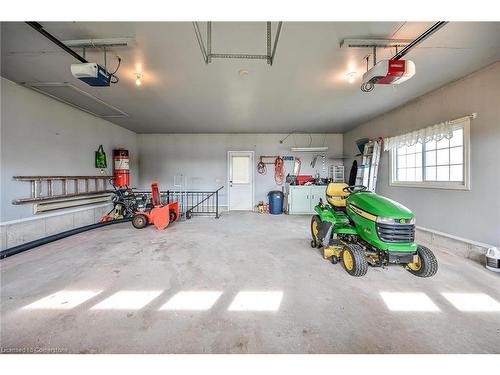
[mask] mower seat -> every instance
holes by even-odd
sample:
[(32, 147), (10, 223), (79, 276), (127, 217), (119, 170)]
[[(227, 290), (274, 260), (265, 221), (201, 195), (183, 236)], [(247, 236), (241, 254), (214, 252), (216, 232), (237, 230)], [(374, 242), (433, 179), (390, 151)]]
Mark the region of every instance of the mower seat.
[(327, 187), (326, 194), (327, 200), (329, 204), (336, 208), (346, 208), (346, 198), (350, 195), (348, 192), (344, 192), (343, 189), (348, 186), (346, 183), (329, 183)]

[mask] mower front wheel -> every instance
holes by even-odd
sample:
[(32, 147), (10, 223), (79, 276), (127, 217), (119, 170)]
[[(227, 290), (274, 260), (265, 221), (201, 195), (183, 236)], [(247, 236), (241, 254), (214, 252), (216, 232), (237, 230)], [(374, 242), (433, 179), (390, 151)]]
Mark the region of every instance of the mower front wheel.
[(322, 223), (320, 218), (319, 215), (314, 215), (311, 220), (311, 234), (312, 238), (311, 243), (311, 247), (316, 248), (318, 248), (322, 246), (321, 241), (319, 237), (319, 231), (321, 224)]
[(132, 220), (132, 225), (137, 229), (141, 229), (145, 228), (148, 224), (148, 220), (146, 216), (142, 214), (138, 214), (134, 216)]
[(407, 264), (406, 269), (411, 273), (416, 276), (425, 278), (433, 276), (437, 273), (438, 267), (438, 263), (436, 258), (432, 251), (428, 248), (418, 244), (417, 251), (417, 258), (416, 262)]
[(342, 255), (342, 263), (345, 270), (352, 276), (358, 277), (363, 276), (367, 273), (368, 267), (368, 263), (366, 259), (364, 251), (362, 247), (356, 244), (347, 244), (344, 248)]

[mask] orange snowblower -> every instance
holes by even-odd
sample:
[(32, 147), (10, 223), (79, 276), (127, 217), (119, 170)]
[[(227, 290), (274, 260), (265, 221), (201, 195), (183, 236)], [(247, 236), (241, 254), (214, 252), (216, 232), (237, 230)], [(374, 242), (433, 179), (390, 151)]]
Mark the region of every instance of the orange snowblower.
[(154, 182), (151, 184), (152, 196), (150, 209), (136, 212), (132, 220), (132, 223), (135, 228), (140, 229), (144, 228), (150, 224), (154, 224), (158, 230), (164, 229), (172, 222), (176, 221), (179, 216), (179, 206), (178, 202), (174, 202), (166, 204), (162, 204), (158, 182)]

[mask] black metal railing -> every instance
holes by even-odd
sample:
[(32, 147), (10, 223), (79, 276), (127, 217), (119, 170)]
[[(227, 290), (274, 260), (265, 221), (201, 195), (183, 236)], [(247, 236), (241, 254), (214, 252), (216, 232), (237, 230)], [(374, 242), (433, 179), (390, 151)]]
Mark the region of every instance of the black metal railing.
[(223, 187), (223, 186), (214, 191), (187, 191), (183, 192), (173, 191), (167, 191), (166, 194), (167, 203), (171, 201), (175, 201), (179, 202), (181, 212), (185, 214), (187, 219), (194, 215), (214, 215), (216, 219), (220, 217), (219, 200), (219, 192)]
[[(165, 191), (160, 191), (161, 199), (162, 203), (165, 204), (176, 201), (179, 203), (179, 209), (182, 217), (189, 219), (192, 215), (200, 215), (220, 217), (220, 213), (219, 192), (224, 188), (222, 186), (214, 191), (173, 191), (169, 190)], [(149, 191), (135, 191), (139, 194), (144, 194), (149, 197), (152, 193)]]

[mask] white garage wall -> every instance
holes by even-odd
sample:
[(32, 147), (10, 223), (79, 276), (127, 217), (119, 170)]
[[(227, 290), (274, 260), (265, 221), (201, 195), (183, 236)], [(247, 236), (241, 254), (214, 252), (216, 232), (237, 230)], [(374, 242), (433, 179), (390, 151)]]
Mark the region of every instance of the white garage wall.
[[(112, 173), (112, 149), (121, 146), (128, 148), (131, 154), (131, 171), (133, 180), (137, 178), (137, 159), (136, 134), (102, 119), (98, 118), (2, 78), (1, 83), (1, 214), (0, 219), (3, 224), (15, 220), (45, 217), (42, 215), (33, 215), (33, 208), (32, 204), (18, 205), (11, 204), (13, 199), (30, 196), (30, 183), (14, 181), (11, 176), (18, 175), (95, 175), (99, 172), (94, 167), (94, 152), (99, 144), (103, 144), (108, 160), (108, 174)], [(2, 231), (2, 244), (4, 244), (5, 231)], [(71, 210), (56, 212), (61, 215)], [(46, 231), (38, 228), (41, 233)], [(36, 230), (35, 226), (29, 230)]]
[[(278, 142), (287, 134), (138, 134), (139, 155), (140, 187), (148, 189), (152, 180), (158, 180), (162, 190), (171, 189), (173, 184), (173, 175), (180, 174), (187, 176), (188, 190), (214, 190), (221, 186), (227, 186), (227, 151), (255, 151), (255, 202), (262, 200), (267, 200), (267, 193), (272, 190), (281, 190), (274, 182), (274, 165), (267, 165), (267, 175), (259, 175), (256, 170), (256, 165), (261, 155), (290, 155), (300, 157), (302, 161), (301, 174), (315, 174), (317, 170), (323, 177), (327, 177), (329, 164), (341, 164), (341, 160), (334, 160), (328, 158), (342, 156), (343, 147), (341, 134), (312, 134), (312, 145), (317, 146), (325, 145), (329, 147), (325, 171), (322, 167), (322, 162), (319, 157), (314, 169), (309, 165), (315, 153), (292, 153), (289, 147), (300, 146), (307, 146), (311, 143), (309, 135), (303, 134), (292, 135), (282, 145)], [(227, 201), (226, 188), (221, 191), (221, 205), (226, 205)], [(293, 171), (293, 162), (285, 162), (286, 173)]]
[[(377, 192), (396, 200), (407, 206), (415, 212), (417, 217), (417, 225), (467, 239), (489, 244), (500, 245), (500, 62), (490, 66), (458, 81), (449, 84), (364, 124), (344, 134), (344, 149), (347, 155), (355, 155), (358, 151), (354, 141), (364, 137), (392, 136), (477, 112), (478, 118), (471, 121), (470, 135), (471, 141), (471, 191), (464, 191), (414, 188), (389, 186), (389, 163), (388, 152), (383, 153), (379, 169)], [(388, 87), (376, 87), (373, 93), (366, 95), (382, 95), (384, 89), (392, 89)], [(346, 161), (347, 170), (351, 166), (353, 158)]]
[[(93, 164), (93, 152), (99, 143), (104, 145), (111, 166), (111, 149), (122, 145), (131, 151), (132, 185), (148, 190), (151, 180), (159, 180), (163, 189), (172, 188), (173, 175), (183, 173), (188, 179), (188, 190), (212, 190), (227, 183), (227, 150), (250, 150), (255, 152), (257, 163), (259, 155), (292, 155), (289, 147), (309, 145), (309, 135), (301, 134), (292, 136), (283, 144), (278, 143), (284, 134), (137, 134), (73, 108), (2, 78), (1, 85), (1, 203), (0, 219), (2, 223), (43, 217), (45, 215), (32, 215), (32, 205), (15, 206), (10, 203), (13, 199), (29, 195), (29, 184), (13, 181), (12, 175), (96, 174)], [(475, 112), (479, 115), (471, 124), (471, 191), (460, 191), (391, 187), (388, 182), (389, 170), (387, 153), (383, 154), (379, 171), (378, 192), (401, 202), (416, 212), (419, 226), (485, 243), (500, 245), (500, 199), (498, 195), (500, 181), (500, 62), (489, 67), (423, 96), (397, 109), (364, 124), (344, 134), (314, 134), (312, 145), (329, 145), (327, 165), (341, 163), (331, 158), (344, 154), (353, 155), (357, 152), (355, 140), (364, 137), (391, 136)], [(255, 173), (256, 183), (255, 201), (266, 200), (267, 191), (281, 189), (274, 182), (272, 165), (268, 165), (268, 173), (264, 176)], [(314, 154), (296, 153), (303, 160), (301, 174), (313, 174), (317, 171), (326, 176), (319, 159), (315, 169), (308, 166)], [(13, 238), (19, 243), (50, 233), (49, 223), (43, 228), (26, 227), (23, 232), (41, 231), (31, 237)], [(6, 230), (2, 229), (2, 249), (6, 246)], [(226, 203), (225, 188), (221, 197), (222, 204)], [(348, 159), (346, 163), (346, 175), (352, 160)], [(95, 211), (87, 220), (94, 220)], [(77, 226), (77, 219), (73, 217), (73, 225)], [(57, 212), (62, 217), (66, 211)], [(291, 170), (291, 164), (287, 164), (287, 170)]]

